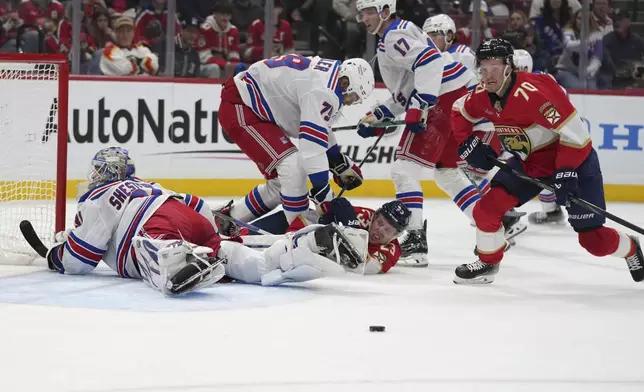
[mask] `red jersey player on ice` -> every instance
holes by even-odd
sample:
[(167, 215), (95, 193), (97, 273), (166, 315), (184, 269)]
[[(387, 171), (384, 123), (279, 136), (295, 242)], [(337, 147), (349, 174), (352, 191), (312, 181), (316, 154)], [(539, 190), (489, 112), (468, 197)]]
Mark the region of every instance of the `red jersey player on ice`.
[[(397, 264), (401, 255), (400, 245), (397, 238), (408, 227), (411, 212), (404, 204), (397, 200), (391, 201), (384, 204), (376, 210), (364, 207), (354, 206), (345, 198), (336, 198), (331, 203), (325, 214), (320, 218), (318, 223), (323, 224), (335, 223), (368, 231), (368, 256), (365, 262), (347, 270), (362, 274), (370, 274), (385, 273)], [(289, 225), (283, 211), (264, 216), (252, 222), (255, 227), (274, 234), (283, 234), (289, 231)], [(275, 238), (258, 235), (253, 236), (243, 236), (245, 244), (256, 246), (267, 246), (273, 242)], [(309, 211), (310, 215), (315, 215), (316, 211)]]
[[(507, 40), (495, 38), (482, 43), (476, 51), (477, 62), (482, 78), (481, 84), (463, 99), (457, 101), (452, 112), (455, 135), (460, 144), (458, 154), (471, 165), (486, 170), (491, 170), (494, 164), (487, 157), (497, 155), (493, 148), (483, 143), (471, 130), (471, 124), (486, 119), (492, 122), (504, 148), (515, 156), (507, 161), (508, 165), (529, 175), (553, 184), (558, 204), (566, 205), (570, 224), (577, 233), (580, 245), (595, 256), (613, 256), (625, 258), (634, 281), (644, 281), (644, 258), (638, 239), (604, 226), (605, 218), (575, 205), (569, 205), (568, 197), (573, 194), (605, 209), (602, 177), (598, 158), (586, 127), (560, 86), (549, 75), (515, 72), (512, 46)], [(491, 188), (475, 206), (473, 215), (477, 226), (477, 247), (479, 260), (457, 267), (454, 283), (491, 283), (499, 269), (506, 243), (501, 222), (504, 213), (513, 207), (522, 205), (539, 194), (542, 189), (506, 172), (500, 170), (493, 178)]]

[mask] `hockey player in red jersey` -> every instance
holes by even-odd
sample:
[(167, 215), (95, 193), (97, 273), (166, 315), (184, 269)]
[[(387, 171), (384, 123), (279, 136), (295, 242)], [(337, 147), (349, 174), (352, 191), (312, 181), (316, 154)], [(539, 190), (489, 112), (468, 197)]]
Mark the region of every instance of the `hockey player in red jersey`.
[[(552, 184), (556, 191), (557, 204), (567, 205), (570, 224), (577, 233), (580, 245), (595, 256), (613, 256), (624, 258), (635, 282), (644, 280), (644, 258), (638, 238), (604, 226), (605, 218), (568, 202), (572, 194), (605, 209), (602, 177), (598, 158), (587, 129), (560, 86), (548, 75), (515, 72), (512, 46), (507, 40), (495, 38), (482, 43), (476, 51), (477, 65), (483, 81), (475, 90), (456, 102), (452, 113), (455, 136), (459, 143), (459, 155), (471, 165), (486, 170), (491, 170), (495, 165), (487, 158), (498, 154), (471, 132), (471, 124), (486, 119), (492, 122), (505, 150), (515, 156), (507, 161), (508, 165), (530, 176)], [(506, 243), (501, 222), (504, 213), (513, 207), (522, 205), (539, 194), (541, 188), (530, 184), (507, 172), (500, 171), (493, 177), (491, 189), (475, 206), (473, 214), (477, 227), (477, 247), (479, 260), (456, 267), (454, 283), (491, 283), (499, 269)]]
[[(369, 232), (368, 245), (369, 256), (365, 262), (349, 270), (356, 273), (367, 274), (385, 273), (397, 264), (401, 255), (401, 249), (397, 237), (408, 227), (411, 212), (404, 204), (397, 200), (391, 201), (384, 204), (376, 210), (364, 207), (354, 206), (345, 198), (336, 198), (330, 204), (325, 214), (319, 218), (319, 223), (327, 225), (332, 223), (365, 230)], [(255, 227), (273, 234), (283, 234), (293, 230), (289, 225), (283, 210), (269, 215), (266, 215), (252, 222)], [(273, 241), (272, 237), (266, 242), (261, 235), (253, 236), (247, 236), (243, 230), (244, 243), (259, 247), (266, 246)], [(316, 211), (310, 211), (311, 216), (317, 215)]]

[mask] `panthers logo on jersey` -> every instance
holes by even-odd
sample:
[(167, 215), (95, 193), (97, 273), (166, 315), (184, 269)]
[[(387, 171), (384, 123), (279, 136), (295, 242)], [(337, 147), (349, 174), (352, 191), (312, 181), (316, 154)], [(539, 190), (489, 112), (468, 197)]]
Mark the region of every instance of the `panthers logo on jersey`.
[(495, 129), (502, 143), (504, 149), (514, 154), (518, 154), (524, 161), (528, 156), (532, 149), (532, 147), (530, 139), (524, 130), (519, 127), (513, 126), (497, 125)]

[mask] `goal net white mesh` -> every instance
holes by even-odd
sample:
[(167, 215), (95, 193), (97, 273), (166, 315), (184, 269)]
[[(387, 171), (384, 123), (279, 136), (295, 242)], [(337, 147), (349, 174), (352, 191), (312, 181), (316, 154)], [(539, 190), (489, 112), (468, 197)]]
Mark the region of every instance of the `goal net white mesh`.
[(52, 243), (55, 230), (56, 200), (57, 148), (59, 104), (59, 64), (39, 63), (24, 63), (0, 60), (0, 264), (24, 264), (33, 261), (37, 256), (22, 236), (19, 229), (19, 223), (23, 220), (31, 221), (37, 233), (48, 248)]

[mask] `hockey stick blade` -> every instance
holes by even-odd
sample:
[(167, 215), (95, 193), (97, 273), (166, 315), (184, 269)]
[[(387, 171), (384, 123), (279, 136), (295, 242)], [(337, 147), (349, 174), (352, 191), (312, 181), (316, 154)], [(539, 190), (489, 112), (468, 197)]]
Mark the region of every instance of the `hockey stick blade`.
[[(569, 196), (569, 201), (589, 211), (605, 217), (640, 234), (644, 235), (644, 229), (615, 215), (614, 215), (603, 209), (583, 199), (573, 196)], [(553, 187), (544, 183), (541, 181), (518, 171), (493, 156), (487, 157), (497, 166), (501, 169), (516, 176), (525, 181), (544, 189), (554, 193), (555, 191)]]
[(20, 223), (19, 227), (22, 234), (25, 239), (29, 244), (42, 258), (46, 258), (48, 251), (48, 249), (42, 242), (35, 231), (30, 221), (24, 220)]
[(214, 216), (226, 220), (235, 224), (238, 226), (246, 228), (251, 231), (264, 235), (273, 235), (273, 234), (247, 223), (238, 220), (227, 215), (221, 213), (215, 210), (211, 210)]
[[(397, 120), (393, 121), (386, 121), (374, 123), (370, 124), (369, 127), (376, 128), (383, 128), (396, 127), (400, 125), (404, 125), (405, 124), (404, 120)], [(335, 127), (331, 129), (333, 132), (351, 130), (356, 130), (358, 127), (358, 125), (351, 125), (349, 126)], [(389, 134), (395, 132), (395, 128), (390, 131), (389, 130), (385, 131), (385, 134)]]

